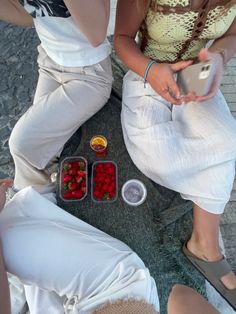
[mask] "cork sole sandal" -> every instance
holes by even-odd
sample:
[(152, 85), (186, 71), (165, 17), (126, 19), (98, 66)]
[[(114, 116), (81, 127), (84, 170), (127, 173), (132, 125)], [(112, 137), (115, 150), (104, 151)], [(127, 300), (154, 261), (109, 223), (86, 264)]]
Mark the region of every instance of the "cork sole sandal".
[(195, 266), (198, 270), (206, 279), (220, 294), (233, 308), (236, 312), (236, 288), (231, 290), (227, 289), (222, 282), (221, 279), (224, 275), (228, 274), (232, 270), (230, 266), (224, 257), (220, 260), (219, 261), (211, 262), (205, 261), (200, 259), (188, 250), (187, 246), (187, 242), (186, 242), (183, 247), (183, 252), (188, 260)]

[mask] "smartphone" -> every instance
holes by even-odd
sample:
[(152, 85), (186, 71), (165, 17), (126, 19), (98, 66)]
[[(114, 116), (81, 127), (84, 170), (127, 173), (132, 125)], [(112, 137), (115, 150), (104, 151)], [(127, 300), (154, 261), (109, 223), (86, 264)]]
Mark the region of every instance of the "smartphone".
[(214, 77), (216, 70), (216, 66), (214, 62), (210, 61), (205, 61), (207, 62), (200, 62), (189, 66), (183, 70), (179, 72), (178, 73), (177, 80), (177, 84), (179, 87), (182, 95), (186, 95), (190, 92), (194, 92), (197, 96), (204, 96), (208, 94), (212, 85)]

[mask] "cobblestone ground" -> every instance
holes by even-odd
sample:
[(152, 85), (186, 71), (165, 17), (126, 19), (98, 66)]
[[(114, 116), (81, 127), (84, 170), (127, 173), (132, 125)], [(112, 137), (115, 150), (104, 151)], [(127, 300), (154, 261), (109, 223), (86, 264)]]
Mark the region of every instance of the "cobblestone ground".
[(0, 75), (1, 77), (0, 86), (0, 148), (1, 152), (0, 157), (0, 177), (13, 176), (13, 165), (8, 146), (8, 141), (11, 130), (19, 118), (27, 109), (30, 105), (32, 100), (37, 80), (37, 70), (36, 57), (37, 53), (36, 48), (39, 42), (34, 29), (24, 29), (2, 23), (0, 23)]

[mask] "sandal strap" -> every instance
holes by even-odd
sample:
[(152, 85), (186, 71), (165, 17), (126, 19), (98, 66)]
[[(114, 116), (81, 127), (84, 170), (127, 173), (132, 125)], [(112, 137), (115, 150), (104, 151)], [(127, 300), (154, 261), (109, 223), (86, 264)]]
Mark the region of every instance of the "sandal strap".
[(213, 262), (210, 262), (198, 259), (199, 258), (193, 258), (192, 256), (192, 259), (196, 259), (195, 260), (199, 266), (206, 275), (208, 278), (208, 276), (212, 277), (212, 276), (220, 280), (224, 275), (228, 274), (232, 270), (229, 264), (223, 256), (223, 258), (222, 260)]
[(222, 259), (222, 260), (210, 263), (210, 271), (215, 274), (217, 274), (217, 276), (219, 279), (230, 272), (231, 271), (232, 271), (231, 267), (225, 258), (224, 256)]

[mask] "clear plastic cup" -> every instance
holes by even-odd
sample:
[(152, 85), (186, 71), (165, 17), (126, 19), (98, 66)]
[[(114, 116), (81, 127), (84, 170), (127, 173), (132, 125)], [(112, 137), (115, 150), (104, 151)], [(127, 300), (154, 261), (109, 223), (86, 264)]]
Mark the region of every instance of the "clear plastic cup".
[(107, 148), (108, 144), (107, 140), (104, 136), (100, 135), (96, 135), (92, 137), (90, 141), (90, 145), (91, 149), (95, 152), (98, 157), (102, 157), (106, 156), (107, 152)]
[(123, 199), (128, 205), (135, 206), (141, 205), (145, 200), (147, 196), (147, 190), (144, 184), (140, 181), (136, 179), (131, 179), (124, 183), (123, 188), (122, 186), (121, 194)]

